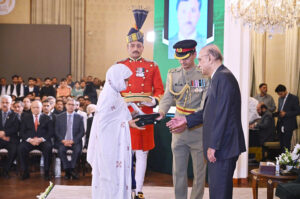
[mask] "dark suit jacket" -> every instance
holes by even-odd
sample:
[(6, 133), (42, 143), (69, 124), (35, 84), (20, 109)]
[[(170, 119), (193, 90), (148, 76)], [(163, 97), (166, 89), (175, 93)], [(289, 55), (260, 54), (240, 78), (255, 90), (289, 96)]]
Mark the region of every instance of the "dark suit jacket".
[[(24, 85), (22, 84), (17, 84), (16, 86), (16, 90), (17, 96), (15, 97), (19, 97), (21, 93), (21, 86), (23, 86), (24, 88), (24, 92), (25, 94), (25, 89)], [(10, 95), (12, 95), (14, 88), (14, 84), (11, 84), (10, 87)]]
[[(285, 103), (283, 109), (286, 113), (286, 115), (282, 118), (279, 116), (278, 115), (277, 128), (281, 128), (281, 126), (284, 126), (284, 130), (290, 132), (296, 129), (297, 129), (297, 125), (296, 116), (300, 114), (300, 110), (299, 101), (298, 97), (294, 95), (289, 93), (288, 95)], [(280, 111), (279, 109), (278, 112)], [(279, 99), (278, 100), (279, 102)]]
[(90, 135), (91, 128), (94, 116), (87, 119), (87, 127), (85, 141), (84, 148), (88, 148), (89, 139)]
[[(35, 96), (39, 96), (39, 87), (38, 86), (34, 86), (34, 90), (33, 91), (35, 94)], [(24, 96), (27, 96), (29, 92), (29, 86), (26, 86), (24, 90)]]
[(271, 112), (267, 110), (262, 116), (259, 122), (257, 123), (256, 127), (259, 131), (260, 144), (262, 145), (263, 143), (267, 141), (271, 141), (274, 137), (275, 139), (275, 122)]
[(20, 122), (16, 113), (11, 110), (7, 117), (6, 122), (4, 128), (2, 125), (2, 110), (0, 110), (0, 130), (5, 132), (5, 136), (9, 136), (10, 138), (10, 142), (18, 143), (19, 142), (19, 138), (18, 133), (20, 125)]
[(42, 98), (44, 96), (51, 96), (56, 97), (56, 90), (57, 89), (53, 88), (54, 87), (50, 85), (49, 87), (44, 86), (44, 87), (41, 88), (40, 93), (40, 97)]
[(203, 122), (203, 144), (205, 156), (209, 147), (215, 149), (216, 151), (215, 155), (217, 159), (227, 159), (235, 157), (246, 150), (244, 136), (241, 123), (241, 97), (238, 83), (233, 74), (222, 64), (216, 71), (211, 81), (211, 83), (207, 93), (203, 110), (187, 116), (187, 126), (191, 128)]
[(54, 131), (53, 124), (49, 116), (45, 115), (46, 114), (41, 114), (39, 120), (39, 124), (36, 132), (35, 129), (33, 115), (31, 114), (24, 114), (22, 118), (20, 131), (20, 135), (23, 141), (25, 141), (29, 138), (40, 137), (38, 138), (43, 138), (47, 141), (51, 141), (52, 136), (53, 138)]
[[(67, 113), (65, 112), (56, 116), (55, 129), (55, 134), (56, 140), (58, 143), (62, 143), (60, 142), (65, 139), (67, 128)], [(84, 135), (84, 128), (83, 117), (75, 112), (74, 114), (73, 121), (73, 138), (74, 144), (78, 144), (78, 143), (82, 144), (82, 138)]]

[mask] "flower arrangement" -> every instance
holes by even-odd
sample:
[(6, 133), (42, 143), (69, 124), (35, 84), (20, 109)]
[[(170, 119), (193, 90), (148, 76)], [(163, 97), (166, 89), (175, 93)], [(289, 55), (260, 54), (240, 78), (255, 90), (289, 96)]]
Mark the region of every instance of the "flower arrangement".
[(280, 157), (276, 157), (276, 160), (280, 162), (278, 163), (281, 165), (297, 167), (300, 163), (300, 144), (296, 144), (293, 151), (291, 152), (286, 148), (285, 147), (285, 152), (280, 155), (278, 156)]
[(45, 192), (41, 193), (39, 194), (41, 195), (35, 196), (39, 199), (45, 199), (52, 189), (54, 185), (53, 184), (51, 181), (49, 182), (50, 184), (45, 190)]

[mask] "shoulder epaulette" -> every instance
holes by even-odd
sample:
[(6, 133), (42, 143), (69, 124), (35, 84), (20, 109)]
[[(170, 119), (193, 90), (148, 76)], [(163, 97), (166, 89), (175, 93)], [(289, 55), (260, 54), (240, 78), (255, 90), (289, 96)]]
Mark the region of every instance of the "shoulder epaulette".
[(169, 73), (180, 72), (182, 69), (182, 67), (180, 66), (176, 68), (173, 68), (169, 69), (168, 73), (169, 71)]
[(123, 62), (129, 59), (130, 58), (126, 58), (121, 60), (120, 60), (115, 63), (116, 64), (121, 63), (119, 62)]

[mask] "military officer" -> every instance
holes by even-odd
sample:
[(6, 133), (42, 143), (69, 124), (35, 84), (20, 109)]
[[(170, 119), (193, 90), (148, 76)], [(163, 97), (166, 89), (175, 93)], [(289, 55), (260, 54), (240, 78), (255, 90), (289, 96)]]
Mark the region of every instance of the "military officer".
[[(190, 114), (203, 108), (205, 98), (208, 85), (208, 79), (202, 75), (202, 73), (200, 69), (196, 67), (195, 61), (196, 55), (196, 49), (197, 42), (193, 40), (183, 40), (176, 43), (173, 47), (175, 50), (175, 58), (179, 60), (181, 66), (173, 69), (169, 69), (165, 92), (159, 106), (159, 112), (161, 116), (157, 119), (162, 119), (168, 111), (171, 105), (176, 104), (176, 111), (175, 116), (181, 116)], [(206, 162), (205, 163), (202, 142), (202, 126), (197, 126), (199, 127), (188, 130), (186, 130), (181, 134), (172, 134), (172, 142), (171, 146), (173, 155), (173, 182), (175, 190), (175, 199), (187, 199), (187, 187), (188, 189), (187, 173), (189, 154), (191, 154), (192, 159), (194, 176), (191, 199), (199, 199), (203, 197), (205, 184)]]
[[(121, 93), (127, 102), (131, 101), (137, 103), (145, 114), (153, 113), (153, 108), (159, 103), (160, 99), (164, 92), (164, 89), (158, 65), (154, 62), (146, 59), (141, 56), (144, 49), (144, 35), (140, 30), (149, 12), (145, 10), (133, 10), (136, 22), (136, 26), (130, 30), (127, 36), (127, 49), (130, 57), (118, 62), (124, 64), (129, 67), (133, 74), (129, 79), (127, 90), (126, 90)], [(136, 197), (134, 198), (140, 199), (144, 198), (142, 191), (146, 169), (148, 151), (154, 148), (154, 129), (153, 125), (147, 125), (145, 130), (130, 129), (131, 135), (132, 149), (135, 154), (136, 158), (135, 180), (136, 182)]]

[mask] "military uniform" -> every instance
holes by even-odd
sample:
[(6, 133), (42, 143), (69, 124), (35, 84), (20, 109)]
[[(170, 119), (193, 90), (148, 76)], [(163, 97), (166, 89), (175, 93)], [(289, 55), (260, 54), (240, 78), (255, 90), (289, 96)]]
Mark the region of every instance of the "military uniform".
[[(175, 190), (175, 199), (187, 199), (187, 172), (189, 156), (190, 153), (192, 157), (194, 178), (192, 191), (191, 195), (191, 199), (199, 199), (203, 197), (205, 183), (206, 163), (204, 157), (202, 141), (202, 125), (192, 129), (186, 129), (183, 133), (177, 134), (172, 134), (172, 142), (171, 146), (173, 155), (173, 182)], [(187, 71), (181, 67), (175, 68), (169, 70), (167, 80), (165, 92), (159, 106), (159, 111), (166, 114), (172, 105), (176, 104), (176, 111), (175, 116), (185, 116), (203, 108), (205, 98), (209, 82), (207, 78), (203, 76), (201, 70), (196, 66)]]
[[(136, 60), (130, 58), (117, 62), (123, 64), (129, 67), (133, 74), (129, 79), (128, 86), (126, 90), (120, 93), (122, 96), (127, 98), (141, 96), (152, 96), (159, 102), (164, 92), (164, 89), (159, 69), (158, 65), (155, 62), (147, 60), (141, 57)], [(131, 132), (132, 150), (139, 150), (148, 151), (154, 148), (155, 144), (154, 143), (154, 134), (153, 136), (154, 128), (153, 124), (145, 126), (146, 130), (140, 130), (131, 128)], [(151, 107), (140, 105), (141, 110), (146, 114), (153, 113), (153, 108)]]
[[(153, 113), (153, 107), (157, 105), (164, 91), (162, 80), (160, 74), (159, 67), (152, 61), (147, 60), (141, 57), (142, 51), (137, 49), (138, 55), (132, 51), (132, 45), (143, 45), (144, 39), (144, 35), (140, 30), (147, 16), (148, 12), (147, 10), (139, 9), (134, 9), (133, 12), (136, 24), (129, 31), (126, 38), (128, 45), (129, 55), (135, 58), (128, 58), (117, 63), (125, 64), (132, 71), (132, 75), (129, 79), (127, 89), (121, 93), (125, 100), (126, 101), (137, 102), (137, 104), (145, 114)], [(136, 194), (135, 199), (145, 199), (142, 191), (146, 169), (148, 151), (154, 148), (154, 129), (153, 125), (147, 125), (145, 130), (130, 129), (132, 149), (136, 157), (136, 161), (135, 172), (132, 168), (132, 189), (136, 187), (135, 194)], [(136, 186), (134, 185), (136, 180)]]

